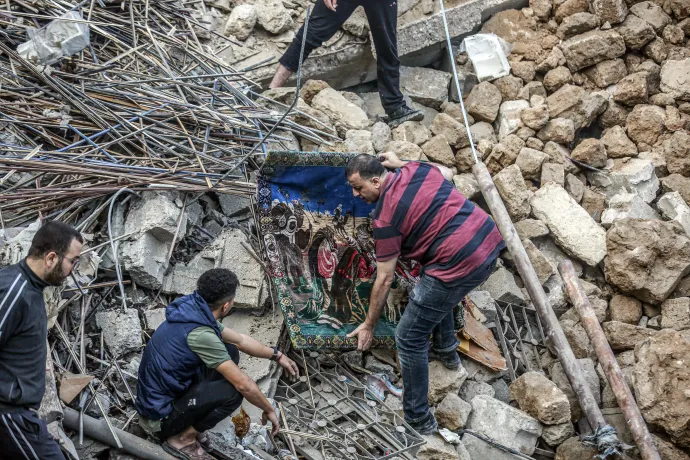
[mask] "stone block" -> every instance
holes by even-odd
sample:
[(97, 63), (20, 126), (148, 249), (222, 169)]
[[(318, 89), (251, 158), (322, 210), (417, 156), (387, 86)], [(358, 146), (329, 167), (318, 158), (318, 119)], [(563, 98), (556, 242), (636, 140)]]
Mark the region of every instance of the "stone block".
[(524, 295), (516, 283), (513, 274), (503, 267), (500, 267), (492, 273), (492, 274), (480, 287), (481, 290), (489, 292), (493, 299), (518, 305), (524, 304), (525, 300)]
[(147, 232), (137, 237), (132, 241), (126, 241), (121, 244), (119, 248), (120, 260), (124, 269), (138, 285), (151, 289), (158, 289), (161, 287), (167, 262), (167, 256), (169, 251), (170, 245), (162, 242), (150, 233)]
[[(542, 426), (538, 421), (522, 411), (486, 395), (480, 395), (471, 400), (472, 410), (468, 423), (468, 428), (501, 444), (528, 455), (533, 454), (538, 438), (542, 432)], [(477, 457), (466, 443), (465, 445), (473, 458), (497, 458), (495, 457)], [(466, 434), (463, 438), (463, 443), (470, 437)]]
[(690, 241), (681, 226), (674, 222), (664, 222), (657, 220), (624, 219), (616, 222), (609, 230), (606, 237), (608, 251), (604, 268), (607, 282), (615, 286), (623, 292), (632, 295), (646, 303), (659, 304), (667, 298), (690, 269)]
[(616, 295), (611, 298), (609, 305), (610, 320), (636, 325), (642, 316), (642, 303), (638, 300), (632, 297), (620, 295)]
[(104, 341), (109, 351), (112, 356), (118, 358), (125, 353), (131, 351), (137, 351), (143, 346), (142, 337), (142, 331), (137, 310), (131, 308), (126, 311), (114, 310), (98, 311), (96, 314), (96, 322), (98, 327), (103, 331)]
[(530, 193), (527, 188), (519, 166), (512, 165), (505, 168), (493, 177), (496, 188), (504, 202), (509, 213), (514, 220), (520, 220), (529, 216), (530, 212)]
[(613, 30), (594, 30), (573, 37), (563, 42), (559, 45), (566, 59), (567, 64), (571, 71), (577, 71), (606, 60), (617, 58), (625, 53), (625, 43), (622, 36)]
[(643, 200), (636, 193), (622, 193), (612, 197), (609, 202), (609, 208), (604, 211), (601, 220), (602, 227), (608, 228), (616, 221), (627, 218), (650, 219), (658, 219), (659, 215)]
[(522, 111), (530, 108), (529, 102), (525, 100), (515, 100), (513, 101), (507, 101), (500, 104), (498, 116), (498, 136), (499, 140), (503, 140), (507, 136), (516, 132), (524, 125), (521, 118)]
[(658, 200), (657, 205), (659, 210), (665, 218), (678, 222), (683, 228), (688, 235), (690, 235), (690, 208), (679, 192), (670, 192), (665, 194)]
[(570, 404), (565, 394), (551, 381), (541, 373), (532, 371), (523, 374), (511, 384), (510, 389), (511, 398), (516, 400), (521, 409), (541, 422), (548, 425), (555, 425), (569, 422), (570, 418)]
[(456, 394), (451, 393), (446, 396), (436, 408), (435, 417), (440, 426), (448, 429), (452, 431), (456, 431), (465, 427), (472, 408), (470, 404), (462, 399)]
[(558, 244), (569, 254), (582, 260), (592, 266), (598, 264), (606, 254), (606, 232), (591, 217), (583, 208), (579, 206), (563, 187), (553, 183), (549, 183), (542, 186), (534, 195), (530, 202), (533, 215), (546, 224)]
[(648, 328), (644, 328), (633, 325), (615, 321), (609, 321), (602, 324), (605, 335), (613, 351), (630, 350), (634, 349), (637, 344), (658, 332)]
[(473, 290), (468, 294), (468, 298), (472, 301), (482, 314), (486, 317), (488, 321), (494, 321), (497, 316), (496, 306), (494, 300), (491, 295), (488, 291), (477, 290)]
[(145, 320), (146, 328), (150, 330), (156, 330), (166, 319), (166, 308), (156, 308), (154, 309), (146, 310), (143, 312)]
[[(571, 415), (571, 421), (578, 421), (583, 415), (583, 413), (578, 400), (572, 388), (560, 362), (555, 362), (552, 367), (550, 373), (552, 382), (566, 395), (570, 403)], [(601, 401), (600, 381), (595, 368), (594, 362), (590, 358), (577, 359), (580, 366), (587, 384), (592, 392), (592, 393), (598, 405)]]
[(681, 330), (690, 329), (690, 297), (679, 297), (681, 298), (668, 299), (661, 304), (661, 327), (664, 329), (670, 329)]
[(549, 231), (545, 223), (539, 220), (533, 219), (525, 219), (514, 223), (514, 225), (519, 237), (524, 240), (525, 239), (530, 239), (548, 235)]
[(260, 301), (264, 278), (264, 272), (262, 267), (259, 263), (242, 244), (243, 241), (247, 244), (246, 237), (242, 231), (237, 229), (229, 229), (216, 239), (216, 243), (221, 251), (220, 257), (216, 261), (216, 268), (227, 268), (233, 271), (239, 277), (239, 285), (236, 294), (234, 304), (236, 308), (261, 308)]
[(520, 169), (520, 171), (525, 179), (538, 180), (540, 179), (542, 166), (549, 157), (548, 155), (540, 151), (525, 147), (520, 152), (516, 160), (516, 164)]
[(477, 181), (473, 174), (469, 173), (465, 173), (457, 175), (453, 176), (453, 181), (455, 188), (467, 198), (473, 201), (480, 193), (479, 185)]
[(442, 437), (438, 434), (428, 435), (423, 437), (426, 442), (417, 453), (417, 459), (422, 460), (457, 460), (458, 456), (456, 449), (452, 444), (446, 443)]
[(690, 58), (682, 60), (668, 60), (663, 63), (661, 69), (661, 90), (674, 98), (686, 101), (690, 100), (690, 81), (688, 81), (687, 75), (690, 74)]
[[(177, 222), (182, 211), (174, 202), (170, 197), (163, 193), (151, 192), (143, 192), (142, 199), (135, 203), (130, 210), (125, 221), (124, 234), (136, 232), (141, 233), (149, 233), (163, 243), (172, 243), (177, 227)], [(187, 215), (183, 215), (178, 234), (178, 238), (184, 236), (186, 232)]]
[(428, 397), (429, 403), (433, 405), (437, 404), (444, 399), (448, 393), (457, 393), (467, 377), (467, 372), (464, 367), (460, 366), (457, 370), (451, 370), (446, 368), (438, 361), (431, 361), (429, 364), (429, 384)]
[(470, 402), (478, 395), (485, 395), (494, 398), (494, 390), (492, 386), (488, 383), (480, 382), (472, 380), (465, 380), (458, 394), (461, 399), (465, 401)]
[[(277, 344), (279, 339), (282, 326), (282, 318), (276, 316), (274, 319), (269, 313), (265, 316), (255, 316), (249, 311), (236, 309), (230, 315), (223, 319), (223, 325), (239, 333), (248, 335), (264, 344)], [(275, 366), (274, 362), (269, 360), (250, 356), (244, 353), (241, 353), (239, 368), (247, 374), (251, 380), (257, 382), (271, 374), (272, 370)]]
[(540, 182), (542, 184), (553, 182), (561, 186), (565, 186), (565, 172), (563, 167), (561, 164), (549, 163), (543, 163), (542, 168)]
[(556, 425), (546, 425), (543, 427), (542, 438), (546, 444), (552, 447), (560, 445), (575, 434), (573, 424), (569, 421)]
[(442, 104), (448, 100), (448, 89), (452, 74), (438, 70), (421, 67), (403, 67), (400, 68), (400, 89), (414, 101), (426, 106), (439, 110)]

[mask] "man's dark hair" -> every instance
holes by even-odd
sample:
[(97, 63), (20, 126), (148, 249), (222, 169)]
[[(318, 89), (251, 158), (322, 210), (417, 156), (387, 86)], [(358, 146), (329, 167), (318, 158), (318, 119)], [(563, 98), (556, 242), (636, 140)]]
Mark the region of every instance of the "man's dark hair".
[(377, 156), (373, 156), (368, 154), (359, 154), (350, 161), (346, 169), (346, 177), (349, 178), (357, 172), (363, 180), (368, 180), (374, 177), (380, 177), (386, 170), (379, 160)]
[(222, 268), (215, 268), (207, 271), (201, 275), (197, 282), (197, 291), (202, 298), (207, 302), (212, 311), (220, 308), (225, 303), (231, 300), (235, 296), (239, 281), (237, 277), (231, 270)]
[(83, 244), (83, 238), (79, 231), (67, 224), (61, 222), (48, 220), (41, 227), (36, 233), (33, 239), (28, 253), (29, 257), (36, 258), (43, 258), (47, 253), (54, 252), (60, 257), (64, 257), (74, 239)]

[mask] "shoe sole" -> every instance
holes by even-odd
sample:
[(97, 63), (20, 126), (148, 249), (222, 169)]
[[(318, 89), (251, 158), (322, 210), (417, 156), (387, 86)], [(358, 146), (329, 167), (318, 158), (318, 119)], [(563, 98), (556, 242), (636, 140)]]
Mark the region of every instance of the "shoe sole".
[(417, 111), (405, 116), (387, 121), (390, 128), (394, 128), (407, 121), (422, 121), (424, 118), (424, 113)]

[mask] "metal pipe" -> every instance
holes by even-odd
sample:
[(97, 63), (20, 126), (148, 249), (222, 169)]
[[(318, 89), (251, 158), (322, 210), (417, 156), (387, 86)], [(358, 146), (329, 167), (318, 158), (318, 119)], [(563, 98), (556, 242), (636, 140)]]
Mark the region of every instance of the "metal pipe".
[(530, 261), (502, 200), (496, 189), (487, 167), (482, 163), (476, 163), (473, 168), (473, 173), (509, 251), (512, 256), (515, 265), (544, 326), (547, 339), (551, 341), (581, 407), (591, 427), (595, 430), (607, 424), (599, 408), (585, 379), (581, 368), (575, 357), (573, 352), (552, 309), (536, 273)]
[[(126, 432), (119, 429), (115, 429), (122, 445), (122, 449), (128, 453), (143, 459), (160, 460), (176, 460), (173, 456), (164, 451), (161, 447), (157, 445)], [(96, 419), (84, 414), (83, 419), (83, 424), (84, 434), (100, 442), (116, 447), (116, 443), (107, 425), (104, 421)], [(79, 428), (79, 412), (65, 406), (63, 423), (67, 427), (75, 430)]]
[(565, 285), (568, 296), (580, 315), (581, 322), (595, 350), (598, 360), (602, 367), (620, 408), (624, 414), (626, 422), (639, 449), (643, 460), (661, 460), (649, 431), (632, 394), (626, 383), (622, 372), (597, 319), (594, 311), (579, 281), (571, 261), (565, 259), (557, 266)]

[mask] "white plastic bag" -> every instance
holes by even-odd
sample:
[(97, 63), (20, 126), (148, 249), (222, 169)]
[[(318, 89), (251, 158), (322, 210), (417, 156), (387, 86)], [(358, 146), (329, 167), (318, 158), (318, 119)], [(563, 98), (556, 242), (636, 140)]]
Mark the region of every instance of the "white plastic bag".
[(479, 82), (500, 78), (510, 74), (510, 66), (506, 57), (510, 52), (511, 46), (501, 38), (494, 34), (475, 34), (464, 39), (460, 47), (460, 52), (466, 52), (474, 68), (476, 76)]
[(73, 55), (90, 45), (90, 36), (88, 24), (81, 22), (74, 22), (69, 19), (83, 20), (82, 13), (75, 11), (70, 11), (39, 29), (28, 29), (27, 33), (31, 39), (17, 47), (17, 51), (20, 56), (36, 65), (49, 65), (58, 61), (63, 57)]

